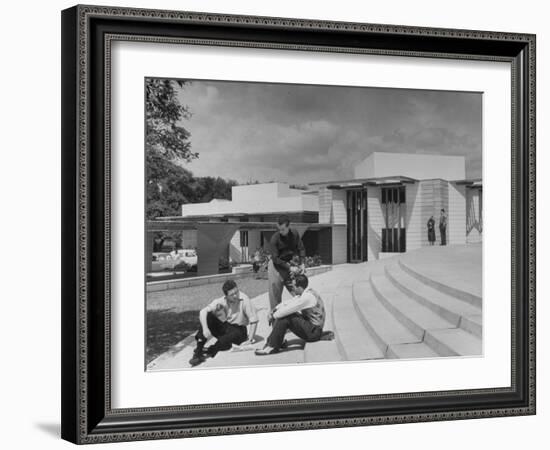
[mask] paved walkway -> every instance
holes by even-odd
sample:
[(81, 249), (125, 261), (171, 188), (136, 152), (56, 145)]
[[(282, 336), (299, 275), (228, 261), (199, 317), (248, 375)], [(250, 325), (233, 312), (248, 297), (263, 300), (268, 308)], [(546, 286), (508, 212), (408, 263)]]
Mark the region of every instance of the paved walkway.
[[(333, 270), (310, 278), (310, 285), (320, 293), (324, 300), (327, 311), (326, 329), (336, 332), (336, 340), (306, 344), (292, 334), (287, 335), (288, 348), (275, 355), (254, 356), (254, 349), (263, 347), (271, 329), (266, 322), (269, 305), (267, 293), (252, 299), (260, 314), (256, 338), (258, 342), (246, 349), (221, 352), (214, 358), (210, 358), (192, 370), (203, 368), (291, 364), (390, 358), (413, 358), (479, 354), (481, 350), (481, 280), (481, 246), (473, 244), (463, 246), (429, 247), (394, 257), (360, 264), (345, 264), (334, 266)], [(178, 370), (191, 368), (188, 362), (192, 356), (195, 343), (190, 336), (151, 362), (147, 370)], [(284, 299), (290, 295), (285, 290)]]

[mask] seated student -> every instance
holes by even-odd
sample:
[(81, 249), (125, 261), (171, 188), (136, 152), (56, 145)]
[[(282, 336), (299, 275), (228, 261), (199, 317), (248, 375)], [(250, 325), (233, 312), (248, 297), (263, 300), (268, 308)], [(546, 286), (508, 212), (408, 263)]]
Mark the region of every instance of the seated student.
[[(232, 344), (253, 344), (258, 321), (256, 309), (246, 294), (240, 292), (234, 280), (229, 279), (222, 286), (224, 296), (214, 300), (200, 311), (199, 317), (200, 321), (200, 327), (195, 337), (197, 345), (192, 358), (189, 362), (191, 366), (195, 366), (205, 361), (206, 357), (214, 357), (220, 351), (231, 349)], [(218, 340), (208, 348), (204, 348), (205, 344), (212, 335)], [(250, 328), (247, 334), (248, 324)]]
[(334, 333), (329, 331), (323, 332), (324, 323), (326, 315), (323, 301), (318, 293), (314, 290), (308, 287), (308, 277), (302, 274), (295, 276), (295, 287), (294, 291), (296, 296), (289, 300), (278, 304), (268, 316), (269, 321), (274, 320), (271, 333), (264, 348), (254, 351), (258, 355), (266, 355), (276, 353), (284, 346), (284, 339), (286, 331), (290, 330), (300, 338), (308, 342), (315, 342), (321, 340), (332, 340), (334, 337)]

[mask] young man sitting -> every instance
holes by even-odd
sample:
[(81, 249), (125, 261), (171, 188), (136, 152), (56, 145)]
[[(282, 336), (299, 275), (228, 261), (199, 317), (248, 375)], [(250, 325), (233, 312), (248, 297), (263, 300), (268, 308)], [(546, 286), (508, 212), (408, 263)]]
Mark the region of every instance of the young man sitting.
[[(233, 345), (253, 344), (258, 321), (256, 309), (246, 294), (240, 292), (235, 281), (230, 279), (225, 282), (222, 287), (224, 296), (214, 300), (199, 312), (200, 328), (195, 337), (197, 345), (192, 358), (189, 362), (191, 366), (195, 366), (205, 361), (206, 357), (214, 357), (218, 351), (229, 350)], [(213, 335), (218, 340), (208, 348), (204, 347), (206, 343)], [(250, 329), (247, 334), (248, 324)]]
[(314, 290), (308, 287), (308, 279), (303, 273), (295, 276), (295, 291), (296, 296), (286, 302), (278, 304), (268, 316), (269, 321), (274, 321), (272, 331), (264, 348), (256, 350), (256, 355), (266, 355), (276, 353), (284, 346), (285, 331), (290, 330), (300, 338), (308, 342), (315, 342), (321, 340), (331, 340), (335, 337), (332, 331), (323, 332), (323, 329), (326, 315), (323, 302), (319, 294)]

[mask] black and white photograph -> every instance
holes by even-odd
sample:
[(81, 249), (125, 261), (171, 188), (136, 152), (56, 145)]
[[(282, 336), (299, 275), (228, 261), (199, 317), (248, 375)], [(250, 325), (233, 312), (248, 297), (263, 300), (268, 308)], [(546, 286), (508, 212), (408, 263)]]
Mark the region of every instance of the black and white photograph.
[(145, 305), (145, 371), (190, 370), (216, 368), (477, 357), (483, 357), (483, 241), (482, 92), (186, 79), (149, 77), (144, 80), (145, 124)]

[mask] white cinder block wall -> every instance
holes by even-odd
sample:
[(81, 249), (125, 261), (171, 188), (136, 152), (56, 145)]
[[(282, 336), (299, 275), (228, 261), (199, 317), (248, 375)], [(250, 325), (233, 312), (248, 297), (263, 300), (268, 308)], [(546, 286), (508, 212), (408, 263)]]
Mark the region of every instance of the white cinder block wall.
[(319, 188), (319, 223), (326, 224), (331, 223), (332, 207), (332, 195), (334, 191), (324, 186)]
[(347, 194), (345, 190), (332, 190), (332, 206), (331, 223), (336, 224), (347, 224)]
[(406, 246), (406, 251), (408, 251), (419, 248), (423, 245), (422, 235), (423, 236), (422, 210), (423, 200), (424, 198), (421, 183), (405, 184), (406, 218), (405, 222)]
[(434, 187), (434, 180), (427, 180), (419, 182), (419, 189), (420, 193), (417, 207), (420, 211), (420, 217), (419, 224), (421, 232), (420, 237), (420, 246), (425, 246), (429, 245), (427, 227), (427, 223), (431, 216), (433, 216), (437, 226), (438, 217), (435, 210)]
[(447, 209), (448, 219), (447, 234), (448, 244), (466, 244), (466, 189), (464, 185), (457, 185), (454, 183), (449, 182), (448, 185), (448, 211)]

